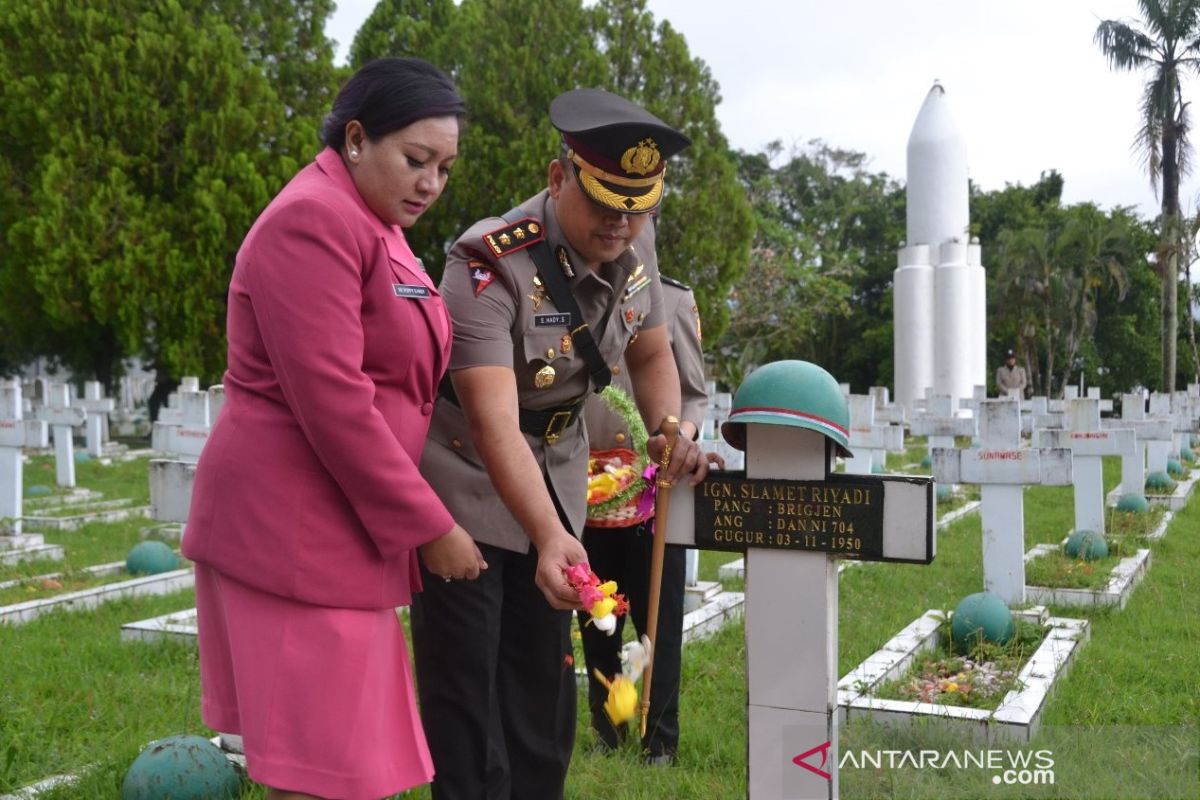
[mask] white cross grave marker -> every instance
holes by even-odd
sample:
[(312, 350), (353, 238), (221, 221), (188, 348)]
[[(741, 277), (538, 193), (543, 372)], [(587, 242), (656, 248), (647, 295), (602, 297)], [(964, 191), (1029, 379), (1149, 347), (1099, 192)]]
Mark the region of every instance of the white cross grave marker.
[(1141, 393), (1126, 393), (1121, 395), (1121, 414), (1119, 418), (1102, 419), (1102, 427), (1109, 429), (1128, 429), (1133, 431), (1136, 439), (1132, 452), (1122, 457), (1122, 478), (1120, 491), (1121, 497), (1132, 496), (1144, 498), (1146, 474), (1145, 468), (1147, 447), (1150, 442), (1170, 443), (1172, 431), (1170, 421), (1160, 418), (1154, 419), (1146, 417), (1145, 398)]
[(73, 404), (87, 411), (86, 432), (86, 445), (89, 455), (95, 458), (101, 458), (104, 443), (108, 438), (107, 424), (108, 414), (114, 410), (115, 404), (113, 399), (104, 397), (104, 385), (98, 381), (87, 381), (84, 385), (84, 395), (82, 399), (76, 399)]
[[(211, 430), (210, 398), (208, 392), (181, 388), (178, 394), (178, 423), (156, 421), (152, 427), (151, 448), (157, 451), (174, 455), (183, 460), (197, 461)], [(220, 394), (223, 401), (223, 386)]]
[(890, 392), (887, 386), (874, 386), (869, 388), (869, 394), (875, 399), (875, 421), (895, 425), (902, 425), (907, 421), (905, 409), (902, 405), (895, 404), (890, 401)]
[[(1172, 445), (1172, 440), (1162, 441), (1155, 440), (1148, 443), (1147, 450), (1147, 468), (1149, 472), (1156, 472), (1167, 473), (1167, 461), (1171, 457)], [(1156, 392), (1151, 394), (1149, 400), (1149, 411), (1146, 418), (1164, 420), (1173, 426), (1170, 410), (1170, 396)]]
[(1067, 428), (1062, 430), (1042, 429), (1035, 431), (1035, 446), (1060, 448), (1065, 447), (1071, 449), (1074, 491), (1075, 529), (1091, 531), (1103, 536), (1105, 529), (1102, 456), (1115, 455), (1134, 457), (1136, 453), (1136, 435), (1129, 428), (1101, 430), (1098, 399), (1083, 398), (1066, 401)]
[(189, 511), (197, 461), (211, 431), (210, 420), (215, 423), (225, 399), (223, 384), (211, 386), (207, 392), (187, 391), (181, 393), (180, 401), (184, 422), (178, 425), (155, 425), (154, 432), (162, 446), (155, 445), (154, 449), (159, 449), (180, 456), (175, 459), (151, 459), (149, 466), (151, 516), (158, 521), (186, 523)]
[(976, 438), (977, 434), (976, 419), (956, 416), (954, 413), (952, 396), (947, 394), (926, 394), (925, 413), (913, 417), (911, 424), (911, 431), (913, 435), (928, 437), (929, 454), (932, 462), (934, 448), (943, 448), (954, 449), (956, 436)]
[(1168, 396), (1170, 401), (1169, 406), (1173, 432), (1172, 450), (1171, 457), (1180, 460), (1183, 448), (1190, 447), (1190, 439), (1195, 426), (1192, 416), (1192, 405), (1185, 392), (1177, 391)]
[(682, 482), (672, 488), (667, 543), (715, 549), (745, 551), (746, 597), (745, 603), (748, 704), (748, 800), (838, 798), (837, 648), (838, 610), (837, 557), (928, 564), (935, 555), (933, 484), (928, 478), (833, 474), (833, 443), (815, 430), (748, 422), (745, 476), (714, 472), (695, 489)]
[(65, 383), (49, 384), (47, 404), (35, 410), (36, 416), (50, 425), (52, 430), (56, 467), (56, 481), (58, 486), (71, 487), (76, 486), (73, 434), (73, 427), (85, 424), (87, 414), (84, 409), (70, 405), (71, 397), (71, 387)]
[(878, 422), (875, 418), (875, 399), (869, 395), (852, 395), (848, 397), (850, 416), (849, 443), (853, 456), (846, 460), (846, 473), (872, 474), (877, 466), (880, 471), (886, 466), (886, 451), (903, 451), (903, 427)]
[(1058, 412), (1065, 413), (1069, 401), (1080, 398), (1079, 387), (1076, 385), (1064, 385), (1062, 399), (1058, 400), (1051, 400), (1049, 407), (1051, 412)]
[(1113, 403), (1112, 399), (1101, 399), (1100, 387), (1092, 386), (1087, 388), (1086, 393), (1086, 398), (1099, 401), (1099, 409), (1101, 413), (1113, 413)]
[(23, 473), (22, 448), (45, 448), (48, 444), (48, 430), (46, 421), (22, 419), (22, 392), (19, 382), (0, 382), (0, 535), (21, 535), (21, 518), (23, 514)]
[[(963, 410), (970, 410), (970, 415), (977, 420), (980, 414), (980, 404), (988, 399), (985, 385), (975, 385), (973, 388), (973, 394), (971, 398), (963, 398), (959, 400), (959, 408)], [(971, 443), (975, 446), (979, 446), (979, 428), (977, 423), (976, 428), (976, 433)]]
[[(715, 381), (707, 381), (706, 386), (708, 401), (698, 443), (702, 451), (716, 453), (723, 456), (727, 470), (744, 470), (744, 453), (728, 444), (721, 436), (720, 425), (729, 415), (732, 402), (732, 394), (727, 392), (717, 392), (717, 385)], [(688, 548), (685, 561), (685, 586), (692, 587), (699, 585), (699, 551), (693, 548)]]
[(967, 483), (980, 485), (983, 547), (984, 589), (996, 594), (1010, 606), (1023, 604), (1025, 600), (1025, 579), (1023, 497), (1024, 486), (1033, 484), (1066, 485), (1072, 481), (1071, 451), (1066, 449), (1025, 449), (1021, 443), (1018, 400), (983, 400), (979, 405), (979, 447), (965, 450), (938, 449), (933, 452), (933, 475), (938, 483)]

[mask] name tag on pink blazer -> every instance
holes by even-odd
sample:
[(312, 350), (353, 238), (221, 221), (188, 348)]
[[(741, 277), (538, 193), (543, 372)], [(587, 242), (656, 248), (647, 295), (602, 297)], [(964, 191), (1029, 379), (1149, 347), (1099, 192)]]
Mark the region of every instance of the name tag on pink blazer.
[(424, 285), (404, 284), (397, 283), (392, 285), (393, 291), (396, 297), (422, 300), (430, 298), (432, 294), (430, 289)]

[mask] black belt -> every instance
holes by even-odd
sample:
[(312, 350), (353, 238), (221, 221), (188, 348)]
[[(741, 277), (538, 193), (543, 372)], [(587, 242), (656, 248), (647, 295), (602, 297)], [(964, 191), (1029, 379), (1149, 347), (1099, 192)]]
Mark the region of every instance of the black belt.
[[(519, 426), (521, 431), (529, 435), (544, 438), (549, 444), (554, 444), (566, 429), (575, 424), (581, 415), (587, 398), (583, 397), (571, 404), (541, 410), (519, 409)], [(439, 384), (438, 392), (441, 396), (458, 407), (459, 403), (448, 373)]]

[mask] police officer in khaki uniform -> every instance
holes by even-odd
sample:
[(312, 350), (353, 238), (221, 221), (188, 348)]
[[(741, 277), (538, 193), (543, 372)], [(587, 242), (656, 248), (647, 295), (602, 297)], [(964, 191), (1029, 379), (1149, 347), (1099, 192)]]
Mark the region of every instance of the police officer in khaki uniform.
[[(642, 744), (647, 763), (665, 765), (672, 762), (679, 742), (678, 704), (686, 564), (685, 548), (670, 546), (665, 548), (654, 658), (654, 668), (647, 731)], [(615, 580), (630, 602), (630, 613), (639, 636), (646, 632), (651, 554), (653, 539), (649, 524), (640, 523), (623, 528), (586, 526), (583, 541), (592, 570), (605, 579)], [(661, 277), (668, 336), (680, 378), (684, 424), (680, 435), (695, 438), (707, 407), (698, 309), (690, 287), (665, 276)], [(626, 733), (624, 727), (616, 730), (603, 709), (608, 691), (594, 676), (594, 669), (609, 677), (619, 674), (624, 618), (618, 618), (616, 632), (610, 636), (587, 624), (587, 615), (580, 611), (579, 620), (589, 682), (588, 692), (592, 726), (602, 747), (614, 750)], [(625, 422), (598, 396), (589, 397), (584, 411), (591, 451), (629, 448), (632, 436)], [(614, 384), (627, 392), (632, 389), (622, 373), (614, 377)]]
[(1007, 349), (1005, 359), (1005, 364), (998, 368), (995, 375), (997, 390), (1000, 397), (1015, 397), (1019, 399), (1023, 398), (1027, 382), (1025, 369), (1017, 364), (1016, 356), (1012, 349)]
[[(646, 223), (662, 197), (666, 160), (690, 140), (635, 104), (598, 89), (567, 91), (551, 103), (550, 120), (563, 136), (561, 154), (548, 165), (548, 188), (501, 218), (487, 218), (468, 229), (451, 248), (439, 290), (454, 322), (450, 375), (436, 404), (420, 470), (458, 521), (472, 533), (489, 566), (484, 579), (470, 582), (424, 573), (424, 590), (413, 603), (412, 626), (422, 717), (436, 772), (432, 789), (434, 800), (496, 798), (551, 800), (561, 798), (574, 738), (575, 678), (569, 632), (578, 597), (566, 583), (562, 570), (587, 558), (579, 539), (585, 515), (588, 448), (581, 412), (587, 396), (627, 369), (641, 413), (653, 431), (667, 415), (681, 417), (680, 383), (665, 328), (653, 226)], [(708, 465), (692, 440), (680, 435), (665, 477), (699, 483)], [(659, 459), (667, 438), (656, 434), (647, 445), (651, 458)]]

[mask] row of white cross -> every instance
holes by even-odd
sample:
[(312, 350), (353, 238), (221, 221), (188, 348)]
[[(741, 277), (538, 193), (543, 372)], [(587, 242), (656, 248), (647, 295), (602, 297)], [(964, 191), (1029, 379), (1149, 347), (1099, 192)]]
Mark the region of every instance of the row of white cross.
[[(777, 796), (837, 798), (837, 558), (808, 549), (767, 549), (751, 546), (746, 557), (747, 593), (746, 603), (749, 794), (753, 800)], [(1099, 398), (1077, 399), (1064, 403), (1060, 430), (1034, 424), (1034, 448), (1022, 447), (1021, 403), (1017, 400), (967, 400), (979, 425), (959, 428), (948, 400), (931, 396), (912, 425), (947, 447), (934, 447), (934, 473), (939, 481), (980, 483), (983, 490), (985, 584), (1012, 604), (1024, 599), (1022, 486), (1033, 483), (1076, 484), (1076, 527), (1085, 519), (1103, 532), (1103, 501), (1099, 467), (1100, 456), (1115, 453), (1134, 457), (1138, 442), (1164, 432), (1147, 426), (1140, 441), (1134, 427), (1101, 427)], [(840, 556), (928, 563), (935, 553), (932, 487), (927, 479), (898, 476), (834, 477), (832, 451), (823, 435), (799, 428), (748, 424), (745, 478), (727, 479), (728, 496), (681, 484), (673, 489), (668, 537), (677, 544), (695, 544), (706, 495), (722, 506), (727, 496), (746, 506), (748, 524), (708, 521), (709, 526), (734, 524), (763, 538), (778, 540), (797, 523), (820, 523), (820, 538), (828, 539), (819, 509), (855, 512), (877, 509), (878, 527), (850, 532), (855, 544), (824, 542), (830, 553), (849, 547), (862, 552)], [(152, 502), (159, 518), (185, 519), (191, 472), (224, 396), (219, 386), (202, 393), (195, 382), (182, 386), (177, 404), (153, 430), (155, 448), (177, 454), (176, 460), (151, 462)], [(851, 446), (867, 453), (864, 471), (872, 472), (886, 450), (902, 448), (903, 415), (889, 409), (885, 394), (852, 401)], [(1178, 444), (1175, 434), (1196, 429), (1200, 405), (1190, 400), (1174, 416), (1167, 448)], [(45, 420), (39, 430), (13, 423), (11, 437), (46, 442)], [(965, 450), (953, 450), (954, 436), (974, 436), (978, 446)], [(873, 557), (856, 539), (875, 540), (879, 550)], [(707, 530), (704, 541), (712, 541), (719, 531)], [(726, 397), (714, 404), (728, 413)], [(1141, 405), (1125, 399), (1123, 411)], [(816, 532), (795, 539), (818, 539)]]
[[(80, 425), (87, 425), (88, 452), (95, 456), (101, 455), (107, 414), (113, 410), (113, 401), (104, 397), (100, 382), (86, 382), (83, 398), (73, 398), (67, 384), (47, 384), (42, 389), (47, 404), (33, 407), (23, 399), (21, 383), (0, 380), (0, 522), (0, 534), (21, 535), (24, 485), (22, 450), (46, 448), (52, 441), (54, 446), (57, 484), (63, 487), (76, 486), (73, 429)], [(193, 463), (198, 459), (223, 398), (222, 387), (216, 386), (207, 391), (200, 391), (198, 378), (185, 378), (179, 390), (169, 400), (152, 432), (152, 448), (160, 452)], [(166, 503), (186, 515), (187, 499), (168, 492)]]

